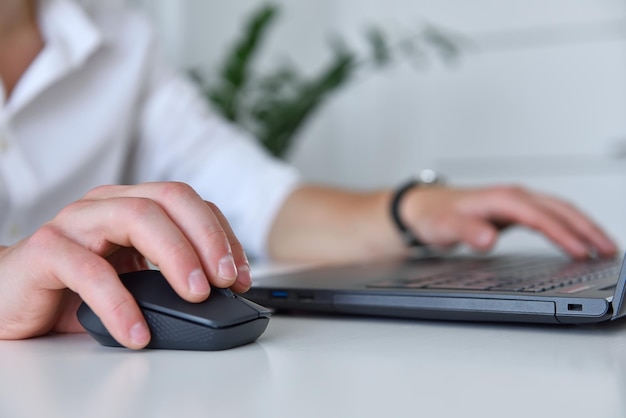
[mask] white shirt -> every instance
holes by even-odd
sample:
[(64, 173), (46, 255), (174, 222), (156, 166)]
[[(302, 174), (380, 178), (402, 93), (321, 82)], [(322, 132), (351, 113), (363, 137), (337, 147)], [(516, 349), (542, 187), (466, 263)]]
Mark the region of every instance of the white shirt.
[(45, 47), (23, 76), (8, 100), (0, 87), (0, 243), (7, 245), (29, 235), (66, 205), (78, 199), (95, 186), (106, 184), (131, 184), (149, 181), (181, 181), (192, 185), (204, 198), (217, 204), (225, 214), (249, 254), (263, 257), (269, 227), (277, 211), (300, 179), (293, 168), (271, 157), (252, 139), (208, 110), (205, 101), (185, 78), (169, 68), (158, 55), (151, 29), (145, 20), (135, 13), (108, 6), (102, 1), (98, 10), (81, 8), (74, 0), (45, 0), (40, 2), (39, 22), (45, 41)]

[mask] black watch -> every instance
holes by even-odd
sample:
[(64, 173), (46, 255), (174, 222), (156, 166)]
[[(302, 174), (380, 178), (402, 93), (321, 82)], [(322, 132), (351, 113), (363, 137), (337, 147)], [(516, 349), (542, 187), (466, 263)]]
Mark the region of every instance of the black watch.
[(417, 176), (402, 184), (394, 193), (391, 202), (391, 215), (394, 223), (400, 233), (403, 240), (407, 246), (412, 248), (417, 247), (423, 247), (425, 244), (416, 237), (401, 219), (399, 211), (400, 203), (405, 193), (415, 187), (426, 187), (445, 184), (442, 176), (434, 170), (430, 169), (423, 169)]

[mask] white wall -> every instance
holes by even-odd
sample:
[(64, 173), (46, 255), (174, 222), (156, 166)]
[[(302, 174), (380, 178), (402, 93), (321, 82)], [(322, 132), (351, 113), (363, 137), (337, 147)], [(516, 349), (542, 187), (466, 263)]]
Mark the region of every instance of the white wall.
[[(459, 63), (451, 68), (436, 62), (419, 72), (405, 64), (360, 80), (337, 94), (307, 126), (290, 158), (310, 180), (361, 188), (387, 186), (401, 181), (424, 166), (436, 167), (446, 172), (454, 183), (471, 185), (497, 181), (520, 183), (564, 196), (592, 214), (624, 244), (626, 232), (626, 165), (623, 160), (626, 140), (626, 1), (614, 0), (358, 0), (280, 1), (284, 11), (269, 41), (261, 66), (266, 67), (287, 55), (307, 71), (315, 71), (328, 57), (327, 36), (336, 31), (358, 45), (365, 24), (373, 22), (402, 37), (425, 19), (457, 32), (472, 42)], [(144, 0), (162, 33), (164, 43), (173, 61), (183, 69), (191, 66), (214, 67), (239, 31), (242, 19), (260, 0)], [(534, 241), (517, 237), (515, 243)]]

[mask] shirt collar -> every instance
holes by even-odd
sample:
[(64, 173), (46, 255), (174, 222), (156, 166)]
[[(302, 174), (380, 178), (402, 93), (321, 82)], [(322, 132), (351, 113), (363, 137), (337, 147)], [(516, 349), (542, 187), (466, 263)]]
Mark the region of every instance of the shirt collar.
[(84, 10), (73, 0), (40, 0), (39, 24), (46, 43), (59, 50), (63, 55), (64, 61), (68, 67), (78, 67), (101, 45), (103, 36), (98, 28)]
[(7, 104), (6, 112), (14, 113), (25, 106), (35, 97), (60, 78), (84, 64), (87, 60), (103, 43), (103, 34), (87, 14), (85, 10), (74, 0), (39, 0), (38, 22), (46, 45), (24, 74), (16, 86)]

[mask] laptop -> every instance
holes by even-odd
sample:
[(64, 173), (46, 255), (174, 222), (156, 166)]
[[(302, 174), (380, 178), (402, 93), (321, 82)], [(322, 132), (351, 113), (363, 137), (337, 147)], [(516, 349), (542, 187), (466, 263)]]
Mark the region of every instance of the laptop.
[(623, 266), (626, 256), (612, 259), (596, 259), (585, 261), (575, 261), (561, 255), (510, 255), (503, 254), (487, 256), (459, 255), (423, 257), (344, 265), (310, 267), (305, 269), (264, 275), (256, 279), (245, 297), (272, 309), (423, 319), (469, 321), (495, 321), (564, 324), (587, 324), (614, 320), (626, 315), (624, 296), (626, 285), (626, 270)]

